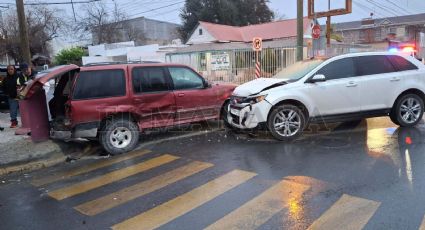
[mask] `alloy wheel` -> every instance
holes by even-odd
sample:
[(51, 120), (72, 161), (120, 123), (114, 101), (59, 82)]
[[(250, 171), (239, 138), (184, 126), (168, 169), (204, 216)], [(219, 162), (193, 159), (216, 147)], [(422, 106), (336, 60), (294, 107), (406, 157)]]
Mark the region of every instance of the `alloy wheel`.
[(420, 102), (415, 98), (411, 97), (409, 97), (402, 101), (402, 102), (400, 106), (400, 116), (404, 122), (408, 123), (409, 124), (415, 123), (420, 117), (422, 110)]
[(283, 109), (278, 112), (274, 118), (273, 122), (273, 126), (277, 133), (282, 136), (287, 137), (291, 137), (295, 135), (300, 131), (301, 127), (301, 118), (297, 111), (290, 109)]

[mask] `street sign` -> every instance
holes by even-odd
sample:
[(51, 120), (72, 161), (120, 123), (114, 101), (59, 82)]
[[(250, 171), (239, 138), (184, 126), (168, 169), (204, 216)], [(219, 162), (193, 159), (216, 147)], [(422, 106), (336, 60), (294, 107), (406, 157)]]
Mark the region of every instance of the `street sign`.
[(317, 24), (313, 26), (312, 29), (312, 35), (313, 39), (319, 39), (321, 34), (321, 29), (320, 25), (317, 25)]
[(262, 38), (258, 37), (254, 37), (256, 38), (253, 38), (253, 50), (256, 51), (261, 51), (262, 49)]

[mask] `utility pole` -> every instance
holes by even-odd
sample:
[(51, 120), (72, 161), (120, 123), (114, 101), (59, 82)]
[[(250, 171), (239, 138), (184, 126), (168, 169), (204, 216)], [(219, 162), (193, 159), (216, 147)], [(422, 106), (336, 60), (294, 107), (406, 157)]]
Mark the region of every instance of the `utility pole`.
[(303, 15), (303, 0), (297, 0), (297, 61), (299, 61), (303, 60), (303, 38), (304, 34)]
[(24, 7), (23, 0), (16, 0), (17, 13), (18, 17), (20, 36), (20, 46), (22, 54), (23, 60), (29, 65), (31, 62), (30, 50), (29, 45), (29, 41), (27, 27)]

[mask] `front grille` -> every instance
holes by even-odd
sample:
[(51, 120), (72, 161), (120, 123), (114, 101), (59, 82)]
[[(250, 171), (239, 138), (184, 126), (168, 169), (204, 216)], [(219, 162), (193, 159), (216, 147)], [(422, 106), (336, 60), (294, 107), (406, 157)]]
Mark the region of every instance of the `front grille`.
[(231, 115), (231, 116), (233, 123), (238, 124), (240, 124), (239, 120), (239, 116), (232, 114)]

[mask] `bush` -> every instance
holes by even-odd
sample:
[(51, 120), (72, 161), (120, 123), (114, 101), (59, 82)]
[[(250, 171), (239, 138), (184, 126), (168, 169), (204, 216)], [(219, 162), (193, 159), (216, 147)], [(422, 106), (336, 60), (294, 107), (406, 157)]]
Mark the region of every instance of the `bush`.
[(86, 53), (82, 48), (78, 47), (73, 47), (75, 48), (64, 49), (62, 50), (55, 56), (54, 61), (55, 64), (58, 65), (72, 64), (81, 65), (82, 63), (82, 57), (86, 55)]

